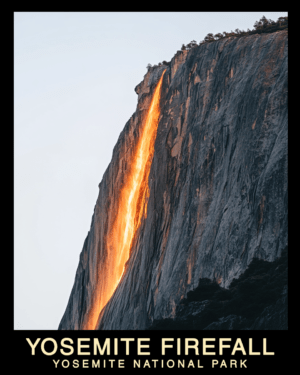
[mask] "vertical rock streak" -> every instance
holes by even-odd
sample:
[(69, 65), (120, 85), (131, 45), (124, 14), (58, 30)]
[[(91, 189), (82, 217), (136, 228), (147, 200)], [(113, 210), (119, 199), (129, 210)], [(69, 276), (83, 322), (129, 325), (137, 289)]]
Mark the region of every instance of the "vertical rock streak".
[(107, 237), (107, 254), (104, 269), (102, 264), (98, 268), (98, 284), (94, 292), (93, 301), (93, 305), (85, 316), (82, 329), (95, 329), (101, 311), (110, 299), (124, 274), (125, 264), (129, 258), (131, 246), (136, 232), (140, 225), (143, 214), (147, 214), (147, 199), (149, 191), (148, 180), (151, 164), (154, 152), (154, 147), (159, 119), (160, 111), (160, 101), (162, 81), (165, 71), (164, 71), (155, 89), (154, 93), (141, 135), (135, 150), (132, 163), (127, 176), (125, 176), (125, 183), (120, 193), (117, 216)]

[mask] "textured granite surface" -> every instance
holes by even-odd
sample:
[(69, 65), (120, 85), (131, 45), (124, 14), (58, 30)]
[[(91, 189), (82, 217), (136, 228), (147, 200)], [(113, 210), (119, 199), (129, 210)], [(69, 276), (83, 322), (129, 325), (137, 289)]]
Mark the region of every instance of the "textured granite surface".
[[(287, 107), (287, 30), (270, 34), (259, 34), (238, 38), (233, 37), (196, 47), (189, 51), (178, 51), (169, 65), (150, 69), (135, 90), (138, 95), (137, 109), (125, 126), (114, 149), (112, 159), (99, 186), (99, 194), (95, 207), (90, 230), (85, 240), (69, 301), (58, 329), (81, 329), (87, 311), (93, 304), (95, 292), (105, 288), (106, 279), (103, 261), (107, 255), (106, 236), (117, 211), (118, 193), (126, 180), (126, 174), (156, 83), (165, 69), (161, 98), (161, 111), (149, 181), (150, 193), (147, 214), (137, 232), (125, 272), (114, 294), (104, 309), (98, 321), (98, 329), (146, 329), (157, 319), (174, 318), (181, 300), (186, 298), (188, 292), (196, 288), (200, 278), (207, 278), (226, 288), (245, 271), (253, 257), (273, 261), (280, 256), (288, 241), (287, 223), (287, 140), (288, 130)], [(223, 318), (222, 327), (238, 327), (241, 318), (232, 316)], [(255, 321), (255, 327), (263, 327), (267, 318), (272, 322), (272, 307)]]

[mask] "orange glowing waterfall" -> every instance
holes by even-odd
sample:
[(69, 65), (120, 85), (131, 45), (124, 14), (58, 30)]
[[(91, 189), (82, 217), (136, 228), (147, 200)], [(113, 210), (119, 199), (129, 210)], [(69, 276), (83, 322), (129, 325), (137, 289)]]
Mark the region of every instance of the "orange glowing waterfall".
[(148, 180), (151, 164), (154, 152), (154, 147), (159, 119), (160, 111), (160, 98), (162, 82), (165, 71), (164, 71), (155, 89), (148, 113), (144, 123), (141, 135), (135, 150), (129, 173), (125, 180), (125, 184), (120, 193), (117, 215), (107, 237), (107, 255), (105, 261), (105, 266), (98, 270), (101, 280), (99, 280), (93, 299), (93, 305), (88, 312), (84, 320), (83, 329), (95, 329), (101, 311), (110, 299), (121, 279), (125, 268), (125, 264), (129, 257), (133, 239), (138, 228), (139, 228), (143, 214), (147, 213), (147, 197), (149, 193)]

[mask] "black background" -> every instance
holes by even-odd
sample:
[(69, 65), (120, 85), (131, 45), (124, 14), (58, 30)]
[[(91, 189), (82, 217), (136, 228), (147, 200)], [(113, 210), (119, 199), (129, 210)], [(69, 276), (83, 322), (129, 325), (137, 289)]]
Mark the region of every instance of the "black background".
[[(212, 371), (212, 358), (219, 360), (219, 366), (224, 358), (228, 368), (215, 366), (213, 370), (237, 370), (234, 368), (230, 369), (229, 364), (231, 358), (237, 360), (238, 370), (247, 370), (284, 371), (291, 370), (298, 362), (297, 350), (298, 344), (296, 340), (297, 336), (290, 331), (179, 331), (163, 330), (159, 331), (13, 331), (14, 341), (14, 358), (12, 364), (14, 370), (52, 370), (56, 372), (77, 371), (101, 371), (132, 370), (136, 371), (147, 370), (155, 370), (151, 359), (158, 359), (156, 369), (161, 369), (161, 358), (165, 363), (162, 370), (201, 371)], [(130, 355), (125, 355), (125, 342), (119, 342), (118, 349), (118, 355), (114, 355), (113, 346), (113, 340), (111, 340), (111, 355), (93, 355), (93, 337), (98, 337), (101, 347), (106, 338), (135, 338), (135, 342), (130, 342)], [(53, 355), (48, 356), (42, 353), (40, 344), (44, 338), (54, 338), (58, 345), (57, 352)], [(188, 356), (184, 354), (184, 338), (195, 338), (199, 340), (199, 356), (195, 356), (193, 348)], [(71, 355), (67, 356), (60, 354), (60, 341), (67, 337), (74, 341), (73, 347), (75, 352)], [(202, 355), (202, 338), (216, 338), (214, 343), (215, 349), (210, 348), (206, 351), (214, 351), (216, 355)], [(142, 343), (150, 345), (149, 349), (141, 349), (152, 354), (150, 355), (137, 355), (137, 338), (150, 338), (150, 342)], [(90, 344), (90, 349), (85, 348), (81, 351), (90, 351), (92, 355), (77, 355), (77, 338), (90, 338), (91, 342), (83, 342), (84, 346)], [(231, 354), (236, 338), (241, 338), (247, 354), (245, 357), (239, 350), (233, 357)], [(166, 355), (161, 355), (161, 338), (174, 338), (173, 344), (174, 348), (166, 348)], [(230, 349), (224, 348), (223, 355), (219, 356), (218, 343), (218, 338), (231, 338), (231, 342), (224, 343), (232, 345)], [(30, 339), (33, 344), (37, 338), (42, 338), (37, 346), (35, 355), (31, 355), (31, 348), (25, 338)], [(262, 354), (248, 356), (249, 338), (253, 338), (253, 350)], [(263, 338), (267, 338), (267, 351), (276, 353), (273, 355), (263, 356)], [(141, 368), (133, 368), (133, 359), (141, 359)], [(177, 355), (177, 338), (181, 338), (181, 355)], [(92, 368), (92, 359), (96, 360), (100, 359), (100, 368)], [(177, 368), (177, 359), (185, 360), (185, 368)], [(166, 362), (170, 359), (175, 360), (174, 368), (168, 368)], [(53, 350), (53, 344), (49, 342), (45, 344), (45, 349), (50, 352)], [(70, 364), (69, 368), (64, 368), (60, 365), (63, 360), (68, 360)], [(124, 359), (124, 368), (117, 368), (118, 359)], [(74, 359), (79, 359), (79, 368), (73, 368), (72, 363)], [(245, 361), (247, 368), (239, 369), (239, 364), (241, 359)], [(89, 368), (82, 368), (83, 359), (88, 359)], [(195, 368), (191, 367), (187, 368), (190, 359), (194, 360)], [(151, 368), (142, 366), (147, 358), (149, 360)], [(112, 369), (108, 359), (115, 359)], [(57, 369), (52, 359), (56, 361), (60, 359)], [(197, 368), (197, 359), (204, 368)], [(104, 358), (106, 361), (106, 369), (102, 368)], [(70, 349), (64, 348), (66, 352)]]

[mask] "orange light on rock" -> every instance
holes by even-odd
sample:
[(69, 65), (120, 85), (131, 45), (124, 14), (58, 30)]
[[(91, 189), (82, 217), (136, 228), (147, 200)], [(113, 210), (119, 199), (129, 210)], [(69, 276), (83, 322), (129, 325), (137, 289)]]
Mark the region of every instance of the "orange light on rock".
[(125, 264), (129, 258), (132, 242), (136, 232), (140, 225), (143, 214), (145, 215), (147, 211), (147, 199), (149, 192), (148, 180), (154, 151), (154, 147), (159, 119), (160, 113), (160, 98), (162, 82), (165, 71), (164, 71), (155, 89), (148, 113), (143, 127), (141, 135), (135, 150), (129, 173), (125, 180), (126, 182), (120, 193), (118, 209), (118, 213), (108, 236), (107, 237), (107, 254), (104, 269), (98, 270), (98, 282), (99, 286), (95, 292), (97, 295), (93, 296), (93, 304), (85, 316), (82, 329), (95, 329), (101, 311), (113, 294), (124, 273)]

